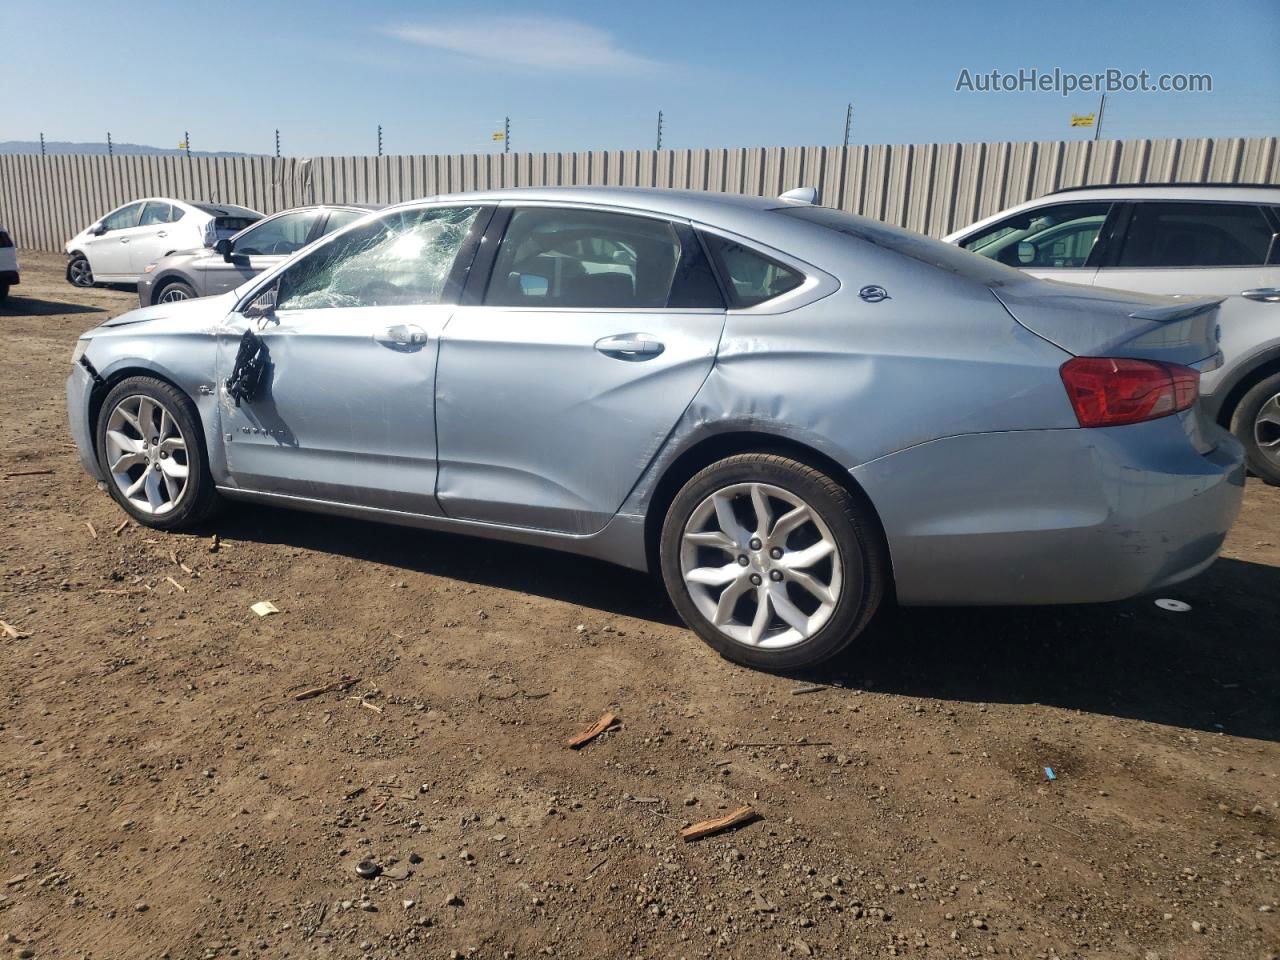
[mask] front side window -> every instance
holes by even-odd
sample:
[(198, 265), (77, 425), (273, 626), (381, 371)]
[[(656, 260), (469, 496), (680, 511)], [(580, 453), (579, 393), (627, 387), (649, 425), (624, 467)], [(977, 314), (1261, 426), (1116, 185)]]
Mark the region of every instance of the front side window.
[(801, 273), (774, 260), (757, 251), (729, 239), (707, 234), (704, 238), (711, 253), (730, 288), (729, 292), (735, 307), (748, 307), (764, 302), (796, 288), (803, 283), (804, 277)]
[(368, 211), (350, 210), (334, 210), (329, 213), (328, 219), (324, 226), (322, 236), (336, 231), (366, 216)]
[(1135, 206), (1117, 262), (1119, 267), (1187, 267), (1256, 266), (1265, 264), (1271, 244), (1273, 232), (1259, 207), (1248, 204), (1178, 202), (1138, 202)]
[(261, 223), (236, 236), (233, 249), (234, 253), (242, 255), (287, 255), (295, 252), (305, 245), (320, 211), (311, 210), (284, 214)]
[(440, 303), (455, 261), (480, 208), (473, 206), (395, 211), (355, 229), (314, 250), (280, 274), (276, 309), (289, 310), (398, 305), (424, 305)]
[(683, 248), (675, 227), (667, 221), (610, 212), (533, 207), (514, 210), (504, 235), (484, 298), (486, 305), (610, 309), (668, 308)]
[(143, 207), (143, 203), (134, 203), (113, 212), (103, 219), (102, 224), (109, 231), (130, 228), (137, 225)]
[(1022, 268), (1073, 268), (1086, 266), (1097, 239), (1111, 209), (1111, 203), (1094, 201), (1059, 204), (1021, 212), (1002, 220), (961, 242), (963, 248), (1010, 266)]
[(172, 221), (171, 206), (167, 203), (148, 201), (145, 206), (138, 226), (146, 226), (166, 224)]

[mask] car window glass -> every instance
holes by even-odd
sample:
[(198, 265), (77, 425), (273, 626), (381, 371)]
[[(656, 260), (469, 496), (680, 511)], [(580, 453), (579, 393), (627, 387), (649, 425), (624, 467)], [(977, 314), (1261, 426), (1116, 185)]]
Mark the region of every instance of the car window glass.
[(1273, 233), (1260, 208), (1249, 204), (1172, 202), (1136, 202), (1117, 263), (1121, 267), (1252, 266), (1265, 264)]
[(171, 222), (170, 205), (166, 203), (151, 201), (145, 204), (139, 224), (141, 226), (164, 224)]
[(135, 203), (122, 208), (108, 215), (102, 222), (107, 230), (115, 230), (129, 228), (137, 225), (143, 204)]
[(311, 210), (284, 214), (260, 223), (238, 235), (234, 241), (233, 252), (242, 255), (289, 255), (304, 246), (320, 211)]
[(326, 235), (346, 226), (367, 215), (367, 211), (351, 210), (334, 210), (329, 213), (328, 219), (323, 229), (323, 234)]
[(439, 303), (455, 260), (480, 208), (475, 206), (399, 210), (358, 227), (309, 253), (280, 275), (276, 309), (308, 309)]
[(1013, 267), (1032, 268), (1061, 267), (1084, 267), (1111, 208), (1111, 203), (1094, 201), (1059, 204), (1032, 209), (1015, 214), (965, 239), (961, 244), (963, 248)]
[(514, 211), (499, 248), (484, 300), (488, 305), (610, 309), (664, 308), (669, 306), (676, 269), (681, 260), (682, 246), (673, 224), (663, 220), (597, 211), (531, 207)]
[(801, 273), (735, 241), (709, 234), (704, 237), (713, 258), (717, 261), (722, 275), (728, 282), (734, 307), (747, 307), (769, 300), (801, 285), (805, 277)]

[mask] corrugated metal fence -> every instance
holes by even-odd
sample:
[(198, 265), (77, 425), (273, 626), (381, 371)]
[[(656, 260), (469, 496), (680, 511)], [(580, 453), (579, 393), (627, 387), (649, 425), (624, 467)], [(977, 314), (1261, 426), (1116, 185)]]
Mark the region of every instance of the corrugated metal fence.
[(0, 222), (7, 225), (21, 248), (59, 250), (67, 239), (117, 206), (140, 197), (163, 196), (241, 204), (267, 213), (309, 202), (391, 203), (430, 195), (507, 186), (597, 184), (650, 186), (773, 195), (800, 185), (819, 187), (823, 203), (938, 236), (1009, 206), (1065, 186), (1119, 182), (1207, 181), (1280, 183), (1280, 150), (1274, 138), (1251, 138), (1018, 142), (762, 148), (372, 157), (271, 158), (267, 157), (197, 158), (148, 156), (0, 156)]

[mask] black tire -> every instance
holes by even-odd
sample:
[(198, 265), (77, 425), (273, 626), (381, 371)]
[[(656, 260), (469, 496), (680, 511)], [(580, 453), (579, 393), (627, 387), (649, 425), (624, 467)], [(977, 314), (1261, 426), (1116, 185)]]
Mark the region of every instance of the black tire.
[[(153, 298), (153, 303), (168, 302), (174, 300), (179, 301), (193, 299), (197, 297), (195, 290), (186, 282), (178, 280), (172, 280), (165, 283), (155, 294)], [(177, 295), (169, 297), (166, 301), (166, 295)]]
[[(209, 469), (203, 434), (197, 412), (191, 400), (182, 392), (170, 384), (152, 377), (134, 376), (121, 381), (108, 393), (101, 406), (95, 426), (98, 459), (109, 493), (129, 515), (145, 526), (163, 530), (181, 529), (195, 525), (210, 516), (217, 504), (218, 498)], [(117, 476), (113, 476), (108, 457), (107, 431), (113, 413), (119, 405), (140, 397), (154, 401), (173, 418), (181, 437), (187, 474), (185, 485), (172, 501), (166, 492), (160, 495), (170, 504), (160, 512), (149, 512), (134, 504), (121, 488)], [(134, 473), (141, 473), (146, 467), (140, 464), (129, 468)], [(128, 470), (119, 476), (137, 479)]]
[(7, 284), (2, 284), (0, 287), (0, 303), (3, 303), (7, 298), (11, 287)]
[(1280, 418), (1280, 372), (1259, 382), (1247, 391), (1236, 406), (1231, 419), (1231, 431), (1244, 446), (1250, 471), (1270, 485), (1280, 486), (1280, 442), (1270, 456), (1261, 447), (1259, 441), (1280, 440), (1280, 423), (1273, 419), (1260, 419), (1260, 415)]
[(81, 253), (77, 253), (72, 256), (67, 265), (66, 278), (71, 285), (83, 288), (88, 288), (94, 286), (94, 280), (91, 267), (87, 258)]
[[(874, 615), (884, 594), (888, 567), (882, 535), (870, 505), (824, 473), (802, 462), (776, 454), (752, 453), (732, 456), (706, 467), (687, 482), (674, 499), (664, 519), (660, 544), (661, 573), (668, 592), (680, 616), (702, 639), (728, 659), (747, 666), (780, 672), (812, 667), (835, 656), (852, 643)], [(836, 554), (840, 564), (842, 585), (827, 620), (808, 637), (774, 649), (731, 637), (714, 624), (691, 594), (682, 568), (682, 545), (687, 525), (712, 494), (743, 484), (767, 484), (799, 500), (821, 519), (835, 544)], [(757, 589), (791, 591), (798, 588), (779, 570), (776, 575), (785, 579), (777, 588), (761, 582), (765, 576), (776, 576), (762, 545), (733, 557), (720, 547), (690, 548), (711, 551), (713, 556), (730, 557), (730, 565), (748, 558), (749, 571), (760, 570), (745, 591)], [(754, 596), (742, 592), (737, 603), (759, 610)], [(769, 500), (777, 524), (779, 501)], [(803, 534), (805, 528), (798, 528), (778, 541)], [(815, 524), (811, 532), (823, 535)]]

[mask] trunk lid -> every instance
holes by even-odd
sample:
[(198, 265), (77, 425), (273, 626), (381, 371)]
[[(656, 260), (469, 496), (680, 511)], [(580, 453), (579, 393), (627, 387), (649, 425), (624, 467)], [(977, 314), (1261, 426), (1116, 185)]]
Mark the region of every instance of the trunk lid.
[(1191, 366), (1218, 353), (1217, 313), (1222, 297), (1167, 297), (1028, 278), (990, 286), (993, 294), (1018, 323), (1073, 355), (1148, 359)]

